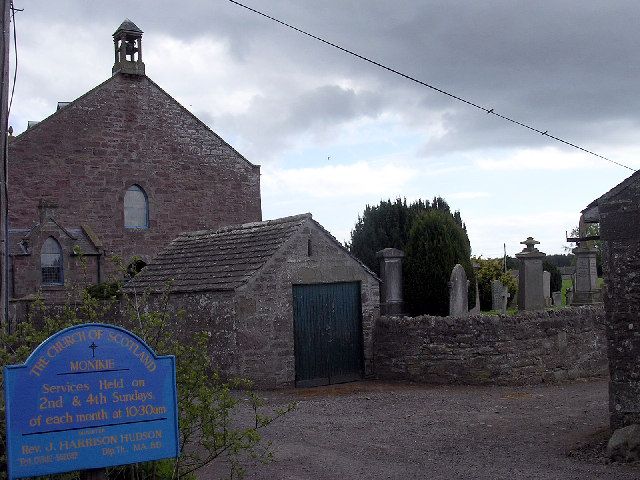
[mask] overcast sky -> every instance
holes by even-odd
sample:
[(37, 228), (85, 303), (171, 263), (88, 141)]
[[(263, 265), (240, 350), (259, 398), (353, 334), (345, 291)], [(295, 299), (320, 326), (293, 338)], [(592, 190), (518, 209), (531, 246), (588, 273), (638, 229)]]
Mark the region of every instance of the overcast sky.
[[(541, 251), (561, 254), (566, 231), (577, 224), (580, 210), (633, 172), (561, 145), (345, 54), (223, 0), (151, 0), (145, 1), (13, 0), (24, 11), (16, 14), (19, 68), (10, 123), (19, 134), (30, 120), (40, 120), (53, 112), (58, 101), (71, 101), (110, 76), (113, 62), (112, 32), (128, 17), (144, 31), (143, 50), (147, 75), (229, 142), (251, 162), (261, 165), (263, 219), (309, 212), (340, 240), (346, 240), (365, 205), (400, 196), (410, 200), (443, 196), (466, 222), (474, 255), (500, 256), (504, 242), (510, 255), (522, 249), (518, 242), (531, 235), (541, 241)], [(640, 168), (638, 125), (640, 121), (640, 5), (638, 1), (547, 0), (538, 2), (509, 0), (462, 1), (450, 0), (246, 0), (246, 4), (421, 80), (635, 168)]]

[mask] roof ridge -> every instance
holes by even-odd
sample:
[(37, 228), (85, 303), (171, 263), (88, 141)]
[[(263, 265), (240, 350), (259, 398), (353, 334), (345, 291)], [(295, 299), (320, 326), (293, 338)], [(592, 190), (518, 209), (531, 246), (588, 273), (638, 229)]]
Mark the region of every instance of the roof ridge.
[(128, 283), (125, 289), (158, 285), (164, 280), (174, 279), (178, 288), (171, 287), (173, 291), (196, 291), (201, 288), (203, 283), (214, 285), (216, 290), (234, 290), (245, 284), (254, 277), (302, 226), (312, 218), (311, 214), (307, 213), (287, 217), (220, 227), (215, 230), (203, 230), (183, 233), (171, 241), (162, 251), (158, 253), (143, 271)]
[(239, 224), (224, 226), (214, 229), (200, 230), (181, 233), (176, 239), (181, 238), (195, 237), (225, 233), (244, 230), (252, 228), (256, 228), (282, 224), (291, 223), (308, 219), (312, 219), (312, 213), (305, 213), (296, 215), (274, 219), (250, 222)]

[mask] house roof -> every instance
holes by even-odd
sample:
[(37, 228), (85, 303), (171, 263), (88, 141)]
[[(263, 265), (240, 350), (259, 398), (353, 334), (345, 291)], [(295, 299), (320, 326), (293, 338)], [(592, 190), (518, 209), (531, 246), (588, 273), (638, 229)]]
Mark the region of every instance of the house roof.
[(248, 281), (267, 261), (305, 222), (311, 218), (310, 213), (273, 220), (249, 223), (212, 230), (198, 231), (183, 233), (175, 239), (141, 272), (127, 284), (126, 290), (139, 289), (163, 290), (165, 285), (170, 283), (172, 292), (187, 292), (211, 290), (220, 291), (232, 291)]
[[(61, 226), (54, 221), (55, 225), (59, 227), (62, 232), (71, 238), (75, 247), (77, 247), (77, 252), (83, 255), (98, 255), (101, 246), (97, 240), (90, 237), (94, 234), (90, 230), (86, 232), (85, 227), (74, 227), (66, 228)], [(34, 232), (40, 229), (41, 225), (38, 222), (28, 229), (9, 229), (10, 256), (15, 256), (30, 255), (32, 251), (32, 246), (29, 241)]]
[(149, 290), (158, 292), (164, 291), (168, 284), (172, 292), (220, 291), (232, 291), (248, 282), (283, 245), (307, 222), (311, 222), (333, 242), (355, 260), (371, 275), (377, 279), (376, 275), (354, 257), (332, 236), (319, 224), (313, 220), (310, 213), (264, 221), (224, 227), (218, 229), (183, 233), (171, 242), (159, 255), (125, 286), (125, 290)]

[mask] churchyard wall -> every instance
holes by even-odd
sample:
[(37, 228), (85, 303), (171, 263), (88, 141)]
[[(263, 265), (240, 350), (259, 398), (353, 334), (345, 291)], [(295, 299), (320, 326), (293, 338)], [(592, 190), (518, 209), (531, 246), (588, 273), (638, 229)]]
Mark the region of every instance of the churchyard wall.
[(440, 384), (487, 384), (510, 385), (550, 383), (607, 375), (608, 369), (603, 307), (577, 307), (533, 312), (521, 312), (514, 316), (421, 317), (381, 317), (377, 323), (374, 334), (374, 357), (376, 376), (381, 379), (400, 380)]

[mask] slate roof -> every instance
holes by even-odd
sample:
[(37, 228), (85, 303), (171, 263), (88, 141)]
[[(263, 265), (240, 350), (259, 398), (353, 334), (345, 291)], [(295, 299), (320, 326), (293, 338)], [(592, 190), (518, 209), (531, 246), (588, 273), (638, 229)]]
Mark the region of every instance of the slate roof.
[(602, 202), (610, 198), (619, 194), (628, 187), (635, 182), (640, 181), (640, 170), (637, 171), (607, 192), (594, 200), (582, 210), (582, 214), (583, 213), (592, 208), (598, 206)]
[(125, 290), (140, 290), (163, 291), (169, 283), (173, 292), (220, 291), (232, 291), (248, 281), (304, 223), (312, 219), (310, 213), (272, 220), (249, 223), (212, 230), (199, 231), (183, 233), (171, 242), (148, 266), (126, 285)]
[(139, 33), (143, 33), (143, 31), (136, 26), (132, 21), (127, 18), (122, 23), (114, 33), (113, 35), (117, 35), (116, 34), (121, 31), (125, 31)]
[[(31, 254), (33, 247), (29, 242), (23, 242), (24, 239), (28, 240), (33, 232), (40, 226), (37, 222), (31, 229), (9, 229), (9, 233), (10, 255), (14, 256), (27, 255)], [(84, 255), (99, 255), (98, 248), (102, 245), (96, 245), (90, 237), (92, 232), (87, 233), (82, 227), (77, 227), (65, 228), (60, 226), (56, 223), (62, 231), (72, 238), (74, 246), (78, 246), (80, 252)]]

